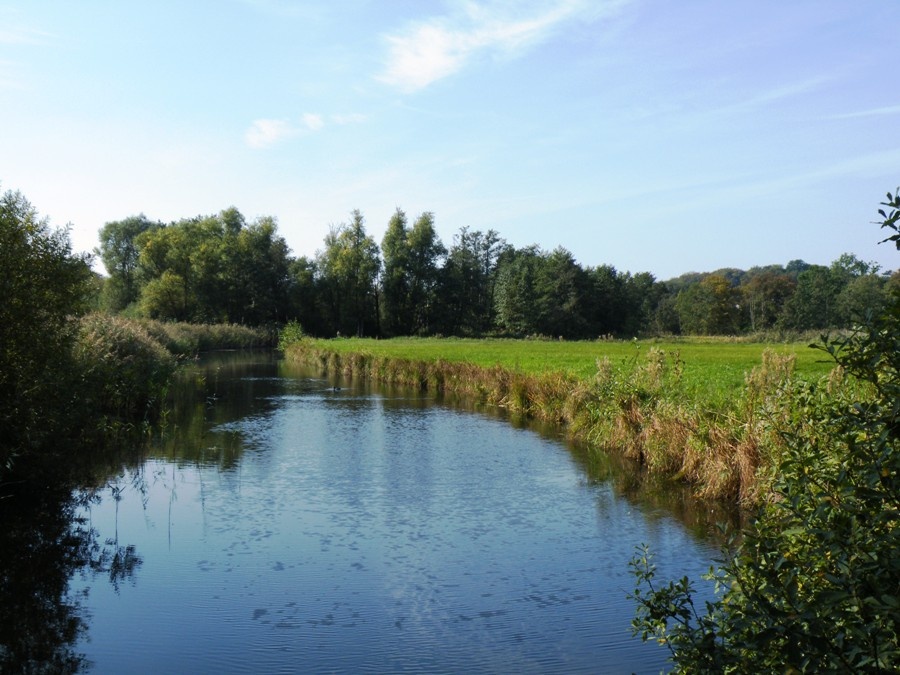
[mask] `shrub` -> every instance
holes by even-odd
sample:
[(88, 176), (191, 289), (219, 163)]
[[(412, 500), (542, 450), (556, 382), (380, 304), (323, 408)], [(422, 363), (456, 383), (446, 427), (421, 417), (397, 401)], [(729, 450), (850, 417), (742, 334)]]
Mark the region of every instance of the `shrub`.
[(86, 256), (73, 255), (66, 230), (51, 230), (46, 220), (40, 218), (29, 202), (18, 191), (0, 194), (0, 482), (17, 457), (44, 449), (64, 425), (65, 414), (62, 404), (66, 395), (62, 376), (71, 369), (68, 360), (72, 338), (68, 317), (84, 310), (91, 275)]
[[(754, 522), (743, 531), (740, 544), (719, 570), (708, 575), (723, 592), (701, 612), (694, 603), (694, 586), (687, 578), (658, 586), (651, 552), (643, 547), (630, 563), (639, 585), (632, 595), (638, 606), (633, 628), (645, 639), (655, 638), (670, 649), (677, 670), (684, 672), (896, 672), (900, 667), (900, 505), (900, 293), (895, 293), (888, 307), (879, 315), (866, 317), (859, 329), (850, 336), (824, 340), (816, 346), (830, 354), (846, 373), (862, 384), (853, 390), (827, 382), (798, 385), (791, 394), (793, 417), (783, 431), (785, 445), (774, 478), (775, 499), (761, 507)], [(886, 225), (895, 229), (900, 199), (889, 197), (890, 216), (882, 212)]]
[(290, 321), (279, 331), (278, 340), (278, 348), (282, 350), (293, 344), (301, 342), (306, 335), (300, 323), (296, 321)]

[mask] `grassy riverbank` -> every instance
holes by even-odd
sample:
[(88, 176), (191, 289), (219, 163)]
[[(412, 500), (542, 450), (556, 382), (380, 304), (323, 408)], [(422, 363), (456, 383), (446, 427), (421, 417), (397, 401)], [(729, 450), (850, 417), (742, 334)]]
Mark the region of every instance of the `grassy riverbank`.
[(783, 432), (798, 421), (792, 405), (794, 383), (804, 380), (829, 380), (829, 387), (852, 386), (832, 371), (833, 362), (822, 352), (803, 344), (769, 345), (720, 340), (576, 342), (432, 339), (372, 340), (302, 340), (283, 345), (288, 359), (313, 365), (327, 372), (473, 397), (487, 405), (506, 407), (512, 412), (563, 426), (570, 435), (601, 451), (622, 453), (652, 472), (691, 483), (699, 497), (730, 499), (752, 504), (766, 498), (783, 445)]

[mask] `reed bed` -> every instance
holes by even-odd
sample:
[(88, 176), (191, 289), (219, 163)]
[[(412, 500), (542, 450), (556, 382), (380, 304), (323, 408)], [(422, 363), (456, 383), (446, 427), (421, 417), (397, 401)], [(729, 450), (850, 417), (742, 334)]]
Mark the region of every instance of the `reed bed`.
[(250, 327), (236, 324), (194, 324), (183, 322), (165, 322), (153, 320), (134, 320), (142, 328), (171, 353), (180, 356), (195, 356), (199, 353), (218, 350), (268, 348), (274, 348), (277, 343), (277, 332), (269, 328)]
[(73, 353), (72, 372), (68, 373), (72, 416), (91, 422), (82, 425), (84, 434), (90, 436), (112, 436), (137, 429), (147, 430), (149, 424), (159, 416), (173, 375), (180, 359), (191, 358), (202, 352), (220, 349), (244, 349), (275, 346), (276, 337), (274, 331), (234, 325), (202, 325), (136, 320), (94, 312), (77, 320)]
[[(283, 346), (287, 359), (330, 373), (463, 396), (563, 428), (571, 438), (587, 443), (594, 451), (624, 455), (651, 474), (688, 483), (699, 498), (731, 500), (748, 506), (768, 499), (775, 465), (782, 452), (784, 435), (796, 421), (792, 408), (794, 385), (802, 379), (827, 381), (831, 369), (817, 350), (803, 350), (800, 345), (769, 346), (719, 342), (649, 343), (572, 343), (460, 340), (386, 341), (364, 340), (313, 340), (304, 338)], [(829, 386), (856, 386), (832, 372)], [(581, 361), (590, 358), (590, 369)]]

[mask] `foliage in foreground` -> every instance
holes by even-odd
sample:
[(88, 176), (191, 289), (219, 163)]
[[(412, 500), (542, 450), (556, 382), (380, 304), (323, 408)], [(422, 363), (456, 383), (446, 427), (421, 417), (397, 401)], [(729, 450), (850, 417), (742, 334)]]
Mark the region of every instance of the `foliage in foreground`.
[(52, 436), (53, 430), (66, 422), (68, 387), (68, 357), (75, 336), (68, 316), (83, 311), (91, 273), (85, 257), (73, 255), (66, 230), (50, 230), (49, 225), (19, 192), (6, 192), (0, 196), (0, 335), (0, 478), (17, 455), (45, 444)]
[[(643, 547), (630, 563), (639, 585), (632, 596), (638, 605), (633, 629), (645, 639), (655, 639), (668, 647), (679, 672), (896, 672), (900, 667), (900, 485), (900, 294), (895, 294), (884, 312), (867, 318), (853, 336), (820, 344), (850, 375), (868, 384), (868, 395), (851, 397), (805, 384), (798, 393), (796, 423), (788, 433), (774, 488), (778, 499), (764, 506), (755, 521), (743, 532), (739, 546), (719, 570), (707, 575), (722, 592), (701, 611), (694, 603), (694, 585), (687, 578), (659, 585), (651, 553)], [(899, 233), (900, 193), (888, 197), (883, 225)], [(894, 241), (900, 250), (900, 237), (893, 235), (884, 241)]]

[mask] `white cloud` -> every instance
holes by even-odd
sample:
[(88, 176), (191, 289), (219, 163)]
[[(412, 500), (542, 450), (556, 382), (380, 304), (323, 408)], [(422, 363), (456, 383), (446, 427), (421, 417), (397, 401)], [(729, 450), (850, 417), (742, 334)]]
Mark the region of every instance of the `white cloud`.
[(256, 119), (245, 133), (244, 138), (247, 145), (252, 148), (264, 148), (301, 135), (320, 131), (325, 125), (324, 119), (321, 115), (310, 113), (304, 113), (297, 123), (286, 119)]
[(366, 116), (358, 113), (351, 113), (347, 114), (336, 114), (331, 116), (331, 121), (338, 125), (346, 125), (362, 123), (366, 121)]
[(22, 81), (14, 75), (15, 67), (16, 64), (8, 61), (0, 61), (0, 90), (7, 89), (22, 89)]
[(7, 45), (41, 45), (46, 44), (47, 40), (51, 37), (49, 33), (25, 28), (0, 29), (0, 44)]
[(311, 131), (317, 131), (323, 128), (324, 124), (324, 121), (321, 115), (307, 113), (302, 116), (302, 122), (307, 129)]
[(410, 24), (402, 33), (384, 36), (388, 47), (387, 64), (378, 79), (403, 91), (412, 92), (459, 71), (479, 54), (513, 53), (547, 40), (558, 27), (570, 20), (590, 20), (617, 10), (624, 2), (617, 0), (599, 3), (588, 0), (557, 0), (553, 2), (524, 2), (512, 3), (493, 0), (483, 3), (465, 2), (456, 13)]
[(248, 145), (253, 148), (260, 148), (267, 147), (285, 139), (297, 135), (298, 131), (289, 121), (281, 119), (259, 119), (254, 121), (245, 134), (245, 140)]

